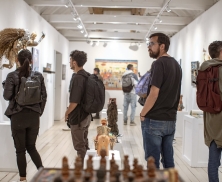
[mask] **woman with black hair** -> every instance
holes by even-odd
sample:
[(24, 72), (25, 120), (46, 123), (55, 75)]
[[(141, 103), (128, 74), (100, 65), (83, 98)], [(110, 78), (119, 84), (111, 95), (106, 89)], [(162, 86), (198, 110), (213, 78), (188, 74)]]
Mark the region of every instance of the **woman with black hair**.
[[(38, 169), (43, 166), (40, 156), (35, 147), (37, 136), (39, 131), (40, 119), (45, 107), (47, 96), (46, 90), (43, 77), (41, 73), (35, 71), (35, 72), (31, 71), (32, 55), (29, 50), (23, 50), (18, 53), (17, 60), (18, 69), (8, 74), (5, 83), (3, 96), (5, 100), (9, 101), (9, 105), (5, 113), (6, 116), (10, 118), (11, 122), (11, 127), (14, 144), (16, 149), (17, 161), (20, 177), (20, 181), (26, 182), (26, 168), (27, 166), (25, 154), (27, 150), (32, 160)], [(41, 102), (30, 105), (19, 105), (16, 100), (16, 97), (19, 91), (22, 79), (30, 77), (33, 76), (39, 79), (40, 84)]]

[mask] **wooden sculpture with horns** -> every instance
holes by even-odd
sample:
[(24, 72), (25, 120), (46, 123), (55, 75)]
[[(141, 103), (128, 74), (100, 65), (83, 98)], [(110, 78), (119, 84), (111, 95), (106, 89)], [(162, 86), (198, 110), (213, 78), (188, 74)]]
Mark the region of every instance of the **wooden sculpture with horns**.
[[(31, 34), (27, 31), (29, 30), (10, 28), (8, 28), (1, 31), (0, 32), (0, 69), (5, 68), (3, 67), (11, 69), (14, 66), (15, 60), (19, 51), (28, 47), (33, 47), (38, 45), (42, 40), (45, 36), (44, 32), (37, 43), (37, 41), (35, 41), (35, 39), (37, 35), (34, 33)], [(3, 59), (6, 59), (10, 62), (6, 64), (3, 64)]]

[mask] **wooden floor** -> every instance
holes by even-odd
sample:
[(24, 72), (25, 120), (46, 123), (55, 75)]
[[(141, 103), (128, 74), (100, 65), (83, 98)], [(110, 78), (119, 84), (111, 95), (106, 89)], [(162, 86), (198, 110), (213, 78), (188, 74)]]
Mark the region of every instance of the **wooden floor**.
[[(64, 131), (61, 129), (66, 128), (65, 122), (56, 122), (55, 125), (39, 137), (37, 141), (37, 148), (39, 152), (43, 162), (44, 167), (61, 167), (62, 156), (67, 156), (69, 160), (70, 167), (73, 167), (74, 160), (76, 156), (76, 152), (74, 150), (70, 133), (70, 131)], [(122, 142), (124, 154), (128, 154), (133, 158), (138, 158), (140, 164), (146, 165), (144, 158), (144, 153), (142, 143), (142, 139), (141, 130), (138, 117), (137, 119), (137, 126), (124, 126), (124, 131), (122, 139)], [(178, 137), (176, 144), (174, 144), (175, 159), (175, 163), (181, 177), (187, 182), (207, 182), (207, 168), (190, 168), (186, 162), (182, 158), (182, 141)], [(0, 172), (0, 181), (2, 182), (15, 181), (19, 179), (18, 173)], [(92, 121), (89, 131), (89, 137), (90, 147), (94, 149), (93, 139), (96, 135), (96, 128), (100, 121)], [(30, 180), (37, 171), (32, 161), (28, 157), (27, 172), (27, 179)], [(222, 182), (222, 171), (220, 171), (220, 179)]]

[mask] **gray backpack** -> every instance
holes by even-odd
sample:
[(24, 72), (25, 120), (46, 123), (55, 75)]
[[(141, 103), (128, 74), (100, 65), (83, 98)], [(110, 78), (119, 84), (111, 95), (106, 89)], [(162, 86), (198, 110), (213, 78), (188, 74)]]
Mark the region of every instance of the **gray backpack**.
[(133, 85), (132, 81), (132, 77), (133, 77), (131, 73), (123, 76), (122, 77), (122, 89), (124, 93), (130, 93), (132, 90), (134, 85)]
[(31, 72), (31, 74), (28, 78), (22, 77), (21, 79), (20, 88), (19, 86), (19, 91), (16, 96), (15, 98), (17, 103), (22, 106), (29, 105), (31, 105), (36, 104), (42, 102), (41, 89), (41, 81), (39, 77), (34, 74), (36, 72)]

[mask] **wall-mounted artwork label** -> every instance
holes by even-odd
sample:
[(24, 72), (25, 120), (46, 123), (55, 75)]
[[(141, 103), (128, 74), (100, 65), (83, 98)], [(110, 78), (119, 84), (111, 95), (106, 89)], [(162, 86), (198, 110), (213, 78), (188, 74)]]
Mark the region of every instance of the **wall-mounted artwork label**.
[(196, 88), (196, 80), (198, 72), (199, 66), (199, 61), (194, 61), (196, 62), (191, 62), (191, 82), (192, 86), (195, 86)]
[(35, 71), (39, 71), (39, 50), (35, 48), (32, 48), (32, 61), (33, 59), (32, 67), (33, 69), (31, 70)]
[(134, 68), (134, 73), (137, 74), (138, 74), (138, 61), (136, 60), (123, 60), (105, 59), (96, 59), (95, 62), (95, 67), (100, 69), (100, 73), (103, 78), (103, 80), (106, 90), (122, 90), (122, 76), (126, 70), (128, 64), (132, 64)]

